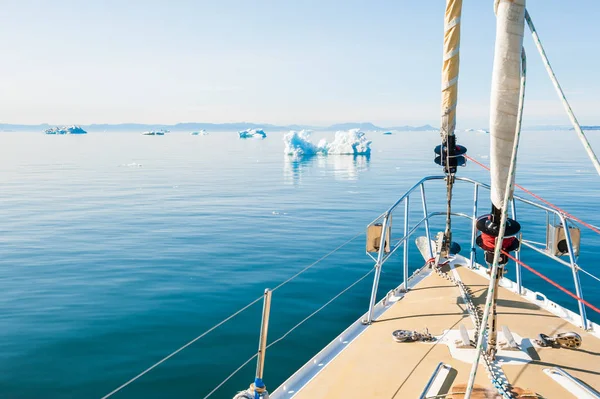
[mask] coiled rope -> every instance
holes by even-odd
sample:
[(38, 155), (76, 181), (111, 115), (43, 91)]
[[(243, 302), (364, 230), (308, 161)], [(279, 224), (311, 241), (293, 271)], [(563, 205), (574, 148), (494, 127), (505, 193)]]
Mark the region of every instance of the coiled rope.
[[(198, 336), (152, 365), (115, 389), (100, 399), (107, 399), (123, 389), (155, 368), (213, 331), (263, 299), (263, 295), (261, 295), (223, 320), (208, 329)], [(274, 291), (284, 286), (305, 272), (318, 264), (322, 261), (353, 241), (365, 233), (362, 232), (357, 234), (340, 245), (314, 262), (305, 267), (295, 274), (272, 289)], [(230, 378), (248, 363), (258, 355), (256, 354), (249, 359), (217, 387), (212, 391), (215, 391)], [(300, 322), (302, 323), (308, 319), (308, 318)], [(365, 274), (361, 279), (366, 278)], [(347, 291), (352, 285), (343, 292)], [(327, 304), (332, 302), (336, 297)]]

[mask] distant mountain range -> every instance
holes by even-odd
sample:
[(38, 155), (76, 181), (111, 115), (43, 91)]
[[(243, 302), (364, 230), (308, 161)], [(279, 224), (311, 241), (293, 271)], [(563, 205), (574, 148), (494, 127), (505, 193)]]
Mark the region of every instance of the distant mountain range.
[[(364, 131), (438, 131), (439, 129), (428, 124), (420, 126), (412, 126), (406, 125), (402, 126), (382, 127), (369, 122), (357, 123), (343, 123), (326, 126), (302, 125), (298, 124), (284, 125), (250, 123), (246, 122), (232, 123), (201, 123), (191, 122), (189, 123), (167, 124), (142, 124), (134, 123), (112, 124), (101, 124), (81, 125), (82, 128), (89, 132), (120, 131), (142, 132), (149, 130), (158, 130), (163, 129), (171, 131), (199, 131), (203, 129), (209, 132), (228, 131), (239, 131), (247, 129), (263, 129), (269, 131), (299, 130), (334, 131), (354, 129), (358, 128)], [(0, 132), (37, 131), (42, 131), (59, 125), (40, 124), (36, 125), (5, 124), (0, 123)], [(572, 126), (560, 125), (540, 125), (524, 127), (524, 130), (546, 131), (565, 130), (572, 130)], [(582, 130), (600, 130), (600, 126), (582, 126)], [(458, 133), (463, 129), (457, 129)]]
[[(288, 125), (260, 124), (243, 122), (237, 123), (225, 123), (221, 124), (209, 123), (197, 123), (180, 123), (172, 125), (164, 124), (140, 124), (134, 123), (112, 124), (101, 124), (81, 125), (81, 127), (90, 132), (107, 131), (136, 131), (140, 132), (148, 130), (156, 130), (163, 129), (173, 131), (198, 131), (204, 129), (208, 131), (239, 131), (247, 129), (261, 129), (274, 131), (281, 130), (301, 130), (305, 129), (312, 130), (331, 131), (346, 130), (358, 128), (364, 131), (437, 131), (438, 129), (430, 125), (416, 126), (409, 126), (383, 127), (377, 126), (371, 123), (342, 123), (324, 127), (320, 126), (300, 125), (296, 124)], [(9, 124), (0, 124), (0, 132), (19, 131), (43, 131), (54, 126), (49, 124), (31, 125)]]

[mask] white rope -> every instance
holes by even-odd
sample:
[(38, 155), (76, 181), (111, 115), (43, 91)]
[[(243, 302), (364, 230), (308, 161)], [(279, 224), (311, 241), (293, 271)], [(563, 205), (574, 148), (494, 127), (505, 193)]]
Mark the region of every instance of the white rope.
[[(490, 279), (483, 316), (481, 322), (476, 349), (476, 356), (471, 371), (464, 399), (470, 399), (483, 346), (484, 335), (491, 310), (499, 271), (499, 263), (508, 215), (508, 206), (513, 191), (515, 179), (517, 154), (520, 136), (523, 111), (526, 79), (526, 58), (524, 49), (522, 49), (522, 69), (518, 113), (515, 136), (513, 143), (511, 161), (509, 169), (507, 185), (504, 195), (501, 218), (498, 235), (496, 242), (493, 262), (490, 275)], [(506, 397), (507, 395), (501, 392)]]
[(527, 10), (525, 12), (525, 20), (526, 20), (530, 30), (535, 44), (542, 58), (544, 64), (552, 82), (560, 98), (572, 124), (597, 172), (600, 174), (600, 163), (581, 127), (575, 116), (557, 79), (547, 57), (531, 18)]
[[(224, 324), (264, 298), (262, 294), (261, 296), (257, 298), (245, 306), (204, 332), (175, 351), (171, 353), (137, 375), (103, 397), (100, 399), (106, 399), (110, 397), (135, 381), (164, 362), (188, 347), (214, 330)], [(345, 242), (303, 269), (275, 287), (272, 291), (279, 289), (322, 261), (336, 252), (360, 236), (365, 233), (361, 232)], [(239, 369), (233, 373), (239, 371)]]

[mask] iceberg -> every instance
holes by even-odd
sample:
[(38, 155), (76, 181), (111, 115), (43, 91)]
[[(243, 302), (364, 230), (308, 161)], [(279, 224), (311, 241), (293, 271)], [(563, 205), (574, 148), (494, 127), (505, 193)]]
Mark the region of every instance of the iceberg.
[(238, 132), (239, 136), (239, 138), (243, 139), (248, 138), (259, 138), (263, 139), (266, 138), (266, 134), (263, 130), (259, 129), (245, 129), (247, 130), (240, 131)]
[(164, 129), (159, 129), (161, 130), (153, 130), (147, 131), (142, 133), (142, 135), (153, 136), (159, 135), (161, 136), (166, 134), (164, 133), (169, 133), (169, 131)]
[(291, 156), (298, 157), (314, 155), (318, 153), (325, 153), (325, 149), (313, 144), (310, 138), (311, 132), (307, 130), (302, 130), (300, 131), (290, 131), (289, 133), (285, 134), (283, 139), (285, 143), (284, 153)]
[(342, 131), (336, 132), (334, 142), (328, 143), (324, 138), (318, 145), (327, 149), (326, 153), (330, 155), (370, 155), (371, 150), (370, 146), (372, 141), (367, 139), (365, 133), (357, 129), (352, 129), (345, 132)]
[(196, 136), (201, 135), (208, 135), (208, 132), (204, 129), (203, 129), (199, 131), (195, 131), (190, 134)]
[(394, 134), (390, 131), (387, 131), (382, 134), (384, 135), (390, 135)]
[(87, 130), (86, 132), (82, 127), (75, 125), (71, 125), (73, 126), (67, 126), (50, 128), (45, 130), (44, 133), (47, 134), (54, 135), (59, 134), (57, 135), (74, 134), (87, 134)]
[(311, 141), (310, 136), (311, 132), (306, 130), (298, 131), (291, 131), (285, 135), (283, 139), (285, 143), (284, 153), (295, 157), (308, 156), (319, 154), (326, 155), (370, 155), (371, 150), (370, 146), (372, 141), (367, 139), (365, 134), (358, 129), (352, 129), (348, 131), (342, 131), (336, 132), (334, 141), (330, 143), (324, 138), (316, 145)]

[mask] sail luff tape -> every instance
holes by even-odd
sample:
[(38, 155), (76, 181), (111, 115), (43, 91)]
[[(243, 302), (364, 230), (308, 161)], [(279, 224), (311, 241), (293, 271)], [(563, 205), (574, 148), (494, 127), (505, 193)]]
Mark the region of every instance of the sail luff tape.
[(446, 54), (445, 55), (443, 59), (445, 61), (446, 61), (455, 56), (459, 53), (459, 45), (452, 50)]
[[(442, 91), (446, 90), (452, 86), (457, 84), (458, 80), (458, 77), (456, 77), (454, 78), (442, 85)], [(455, 104), (454, 107), (456, 106)]]
[(461, 16), (457, 17), (448, 22), (448, 23), (445, 27), (445, 31), (447, 31), (459, 24), (461, 20)]

